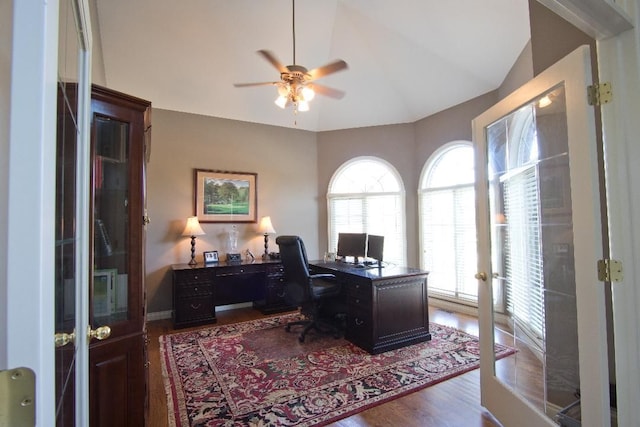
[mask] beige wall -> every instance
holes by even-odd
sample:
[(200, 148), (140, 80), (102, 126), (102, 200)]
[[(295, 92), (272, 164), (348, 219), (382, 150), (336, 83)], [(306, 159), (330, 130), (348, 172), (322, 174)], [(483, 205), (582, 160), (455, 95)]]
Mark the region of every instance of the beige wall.
[[(151, 221), (147, 228), (146, 257), (146, 280), (148, 311), (153, 313), (172, 309), (170, 264), (189, 262), (190, 256), (190, 239), (180, 236), (187, 217), (194, 214), (193, 178), (195, 169), (208, 169), (257, 173), (258, 216), (270, 215), (277, 234), (296, 234), (304, 238), (310, 258), (318, 258), (318, 208), (316, 152), (316, 134), (310, 132), (155, 109), (152, 114), (152, 145), (150, 162), (148, 166), (148, 208)], [(223, 257), (226, 252), (226, 232), (231, 225), (205, 223), (201, 225), (207, 234), (196, 239), (196, 257), (201, 263), (203, 250), (218, 250)], [(237, 224), (240, 232), (239, 247), (243, 252), (249, 248), (257, 257), (263, 253), (263, 236), (256, 233), (256, 224)], [(270, 251), (278, 251), (273, 238), (270, 242)]]

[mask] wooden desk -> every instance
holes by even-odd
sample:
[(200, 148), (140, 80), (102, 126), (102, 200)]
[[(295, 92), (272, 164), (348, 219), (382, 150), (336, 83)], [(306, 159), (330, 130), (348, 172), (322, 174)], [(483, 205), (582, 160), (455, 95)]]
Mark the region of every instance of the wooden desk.
[(256, 259), (254, 262), (246, 261), (235, 263), (228, 263), (222, 262), (208, 265), (200, 264), (192, 267), (187, 264), (178, 264), (172, 265), (173, 277), (173, 324), (177, 328), (216, 322), (215, 307), (219, 306), (245, 302), (253, 302), (254, 307), (266, 314), (296, 309), (285, 302), (285, 290), (284, 271), (280, 261), (265, 261)]
[(359, 268), (340, 262), (312, 261), (310, 266), (314, 273), (333, 273), (342, 286), (347, 303), (347, 321), (345, 335), (347, 339), (370, 353), (375, 354), (417, 343), (430, 340), (427, 291), (427, 272), (419, 269), (391, 266), (367, 268)]

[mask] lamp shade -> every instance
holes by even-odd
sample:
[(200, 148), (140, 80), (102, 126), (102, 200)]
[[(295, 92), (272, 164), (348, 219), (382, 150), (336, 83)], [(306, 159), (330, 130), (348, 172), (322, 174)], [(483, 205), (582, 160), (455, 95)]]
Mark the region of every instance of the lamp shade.
[(184, 231), (182, 232), (182, 236), (198, 236), (206, 234), (201, 227), (198, 220), (197, 216), (193, 216), (188, 218)]
[(270, 216), (266, 216), (261, 218), (259, 225), (259, 233), (262, 234), (275, 234), (276, 232), (274, 228), (273, 227)]

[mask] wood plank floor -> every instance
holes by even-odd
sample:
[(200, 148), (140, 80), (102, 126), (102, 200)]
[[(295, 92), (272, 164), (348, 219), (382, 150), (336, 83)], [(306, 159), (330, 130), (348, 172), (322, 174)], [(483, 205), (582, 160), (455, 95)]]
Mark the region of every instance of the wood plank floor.
[[(410, 427), (500, 427), (500, 425), (480, 404), (479, 369), (472, 371), (411, 394), (377, 406), (329, 425), (335, 427), (360, 427), (364, 426), (379, 427), (397, 426)], [(149, 427), (168, 427), (167, 405), (159, 357), (159, 336), (174, 332), (170, 319), (148, 322), (149, 350), (149, 385), (150, 389), (149, 414)], [(430, 307), (430, 321), (454, 327), (475, 335), (478, 333), (477, 319), (471, 317)], [(250, 308), (242, 308), (217, 313), (217, 325), (257, 319), (263, 316), (257, 311)], [(190, 329), (179, 329), (185, 331)]]

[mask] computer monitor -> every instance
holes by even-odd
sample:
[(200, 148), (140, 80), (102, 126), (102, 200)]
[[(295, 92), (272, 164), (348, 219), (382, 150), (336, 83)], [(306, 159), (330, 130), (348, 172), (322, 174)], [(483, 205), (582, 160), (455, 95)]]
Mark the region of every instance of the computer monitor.
[(383, 260), (384, 236), (374, 235), (369, 234), (368, 236), (367, 257), (377, 260), (380, 265)]
[(367, 233), (339, 233), (338, 238), (337, 255), (341, 257), (354, 257), (356, 262), (359, 257), (363, 258), (366, 256), (367, 242)]

